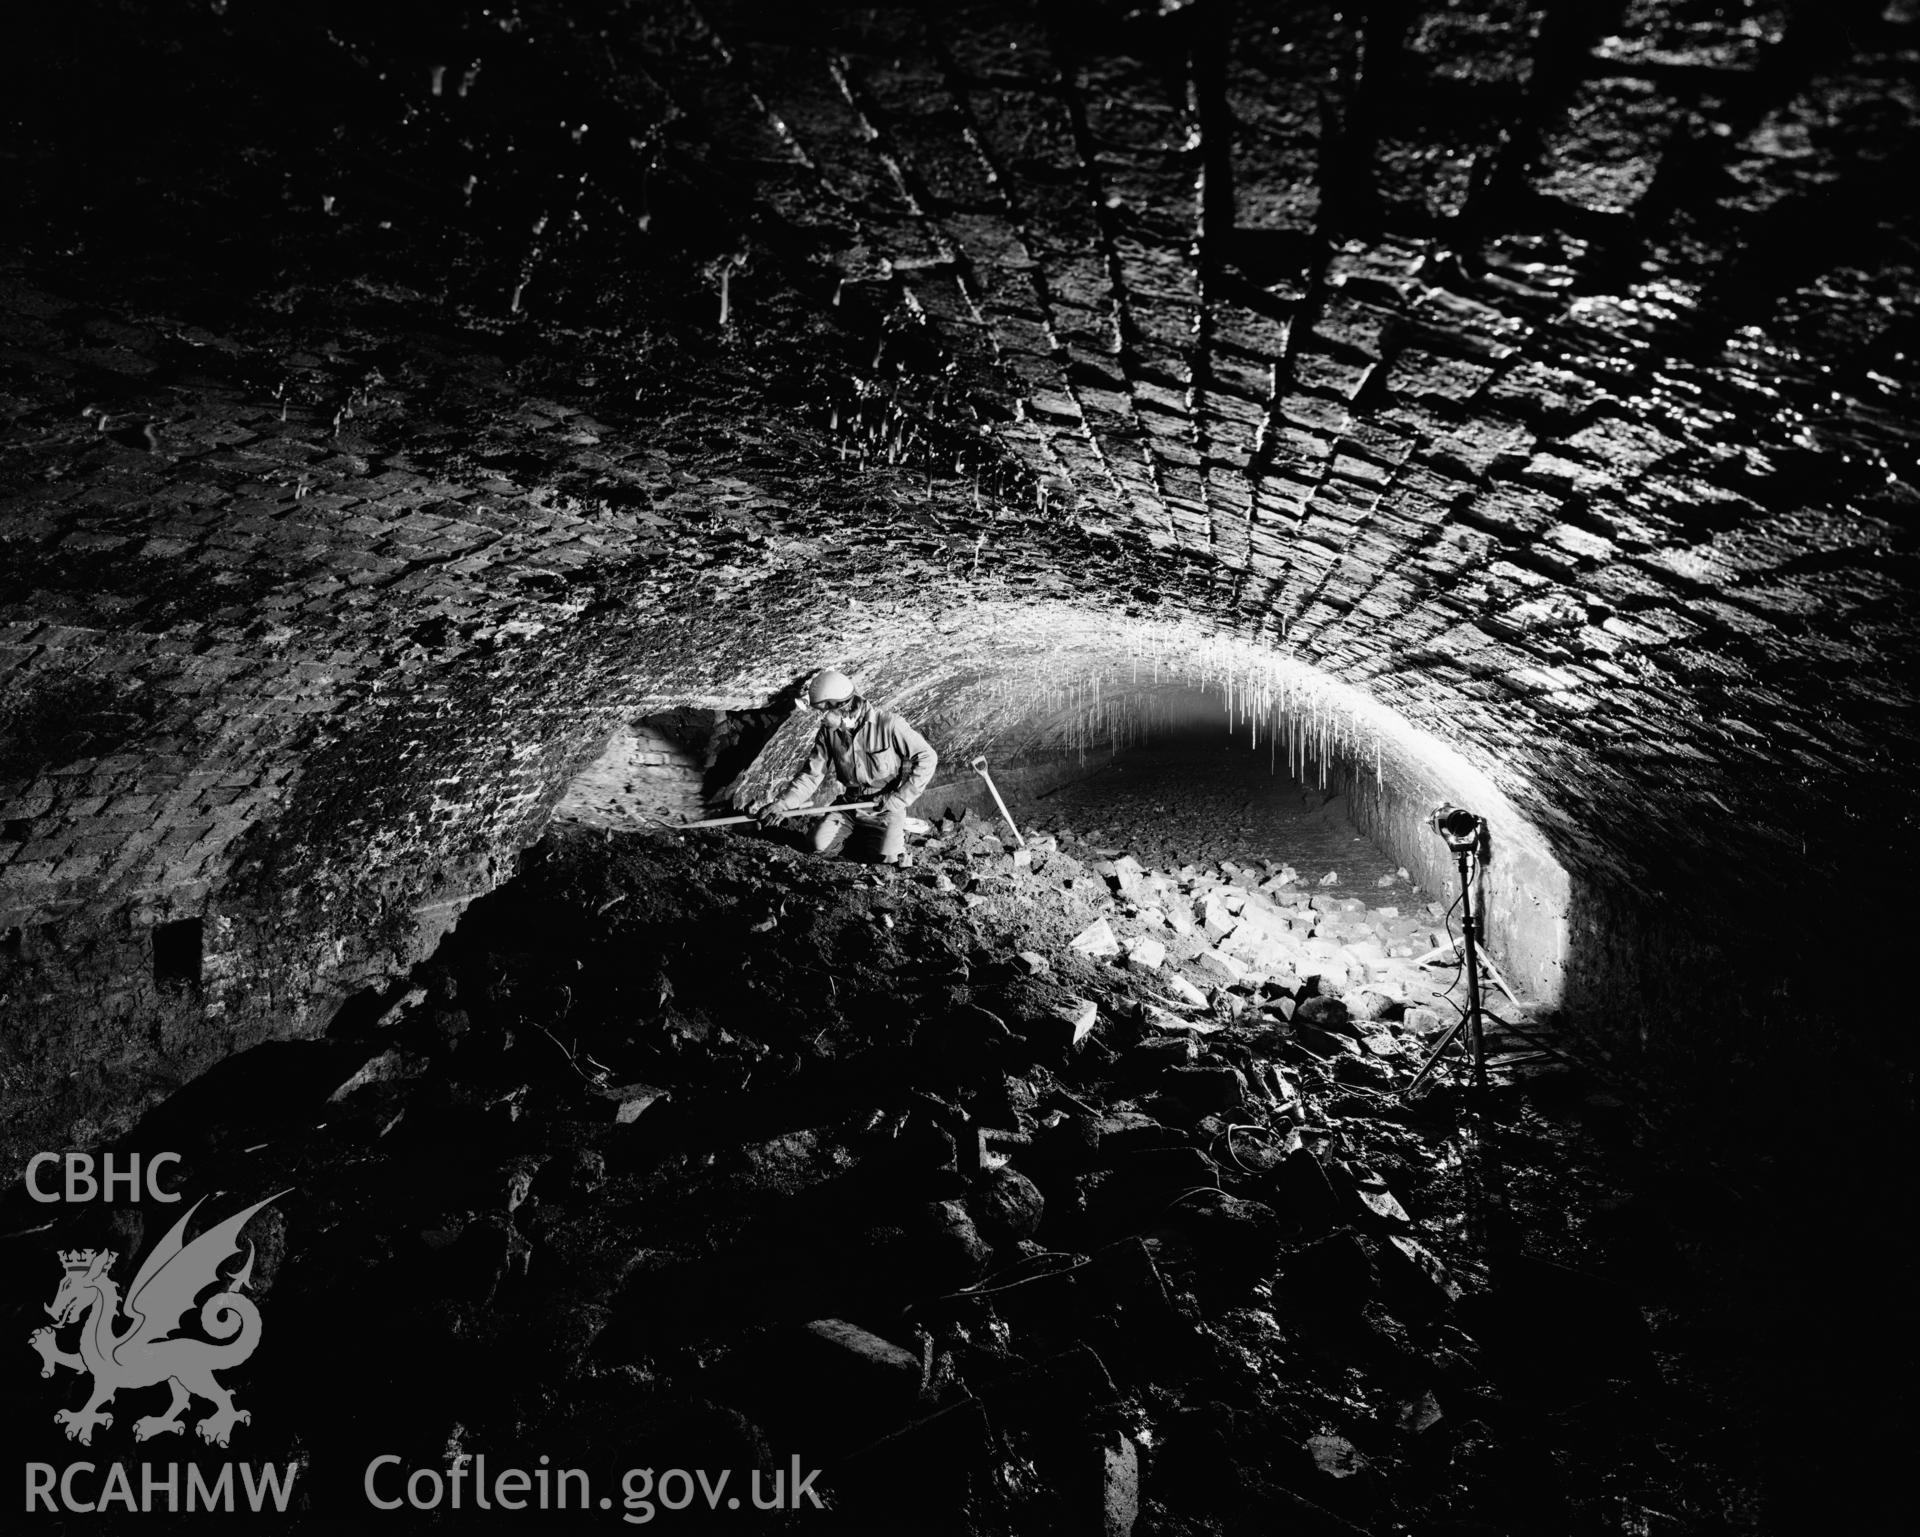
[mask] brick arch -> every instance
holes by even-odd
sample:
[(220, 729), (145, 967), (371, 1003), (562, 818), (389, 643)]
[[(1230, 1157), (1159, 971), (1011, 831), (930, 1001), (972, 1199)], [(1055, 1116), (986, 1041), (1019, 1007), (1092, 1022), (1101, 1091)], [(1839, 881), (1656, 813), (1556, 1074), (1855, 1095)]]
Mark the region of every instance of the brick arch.
[(1579, 886), (1569, 923), (1596, 1002), (1660, 992), (1675, 1019), (1754, 948), (1750, 911), (1870, 884), (1877, 830), (1911, 839), (1913, 396), (1911, 14), (1869, 5), (1700, 16), (1684, 5), (1376, 8), (1355, 22), (1332, 9), (1008, 4), (949, 9), (701, 4), (586, 15), (527, 5), (512, 25), (390, 6), (321, 30), (293, 10), (124, 8), (99, 36), (35, 17), (18, 178), (27, 231), (8, 280), (7, 723), (0, 913), (20, 996), (62, 1001), (11, 1036), (18, 1061), (104, 1060), (129, 1022), (154, 1016), (153, 926), (201, 918), (207, 1011), (228, 1036), (314, 1026), (339, 990), (379, 976), (510, 861), (621, 720), (668, 708), (758, 706), (819, 657), (847, 657), (948, 713), (955, 741), (992, 740), (992, 661), (974, 684), (947, 666), (957, 647), (1032, 630), (1036, 656), (1084, 643), (1110, 701), (1133, 690), (1130, 626), (1297, 661), (1488, 774)]

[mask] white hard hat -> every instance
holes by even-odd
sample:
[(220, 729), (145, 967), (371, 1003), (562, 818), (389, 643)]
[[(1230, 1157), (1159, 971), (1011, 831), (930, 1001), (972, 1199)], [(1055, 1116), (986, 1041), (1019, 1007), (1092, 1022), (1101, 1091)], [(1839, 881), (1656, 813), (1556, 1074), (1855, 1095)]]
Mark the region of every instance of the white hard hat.
[(808, 697), (810, 705), (847, 700), (854, 696), (855, 690), (852, 680), (842, 672), (829, 668), (817, 672), (809, 684)]

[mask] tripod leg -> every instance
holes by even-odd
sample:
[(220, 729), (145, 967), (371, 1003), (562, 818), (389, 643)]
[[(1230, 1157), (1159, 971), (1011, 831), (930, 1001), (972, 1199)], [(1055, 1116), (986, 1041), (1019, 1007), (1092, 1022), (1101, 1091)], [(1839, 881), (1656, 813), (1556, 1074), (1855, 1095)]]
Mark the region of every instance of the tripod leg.
[(1488, 956), (1484, 948), (1476, 944), (1475, 948), (1480, 967), (1489, 974), (1494, 982), (1516, 1006), (1522, 1006), (1521, 1001)]
[(1467, 1016), (1464, 1015), (1447, 1030), (1409, 1084), (1399, 1091), (1399, 1097), (1410, 1098), (1435, 1068), (1440, 1057), (1447, 1047), (1467, 1024)]

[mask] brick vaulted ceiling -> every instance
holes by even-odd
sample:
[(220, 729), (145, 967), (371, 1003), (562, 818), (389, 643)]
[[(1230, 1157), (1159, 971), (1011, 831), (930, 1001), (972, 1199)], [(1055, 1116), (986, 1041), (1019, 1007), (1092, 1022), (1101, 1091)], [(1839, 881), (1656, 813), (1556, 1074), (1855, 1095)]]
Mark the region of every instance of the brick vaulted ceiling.
[(436, 848), (478, 858), (528, 830), (621, 713), (674, 701), (757, 702), (826, 655), (930, 701), (960, 747), (993, 741), (1010, 677), (1070, 696), (1096, 674), (1125, 699), (1145, 655), (1282, 655), (1354, 687), (1450, 743), (1495, 777), (1574, 865), (1672, 884), (1732, 868), (1792, 884), (1913, 827), (1917, 12), (1911, 2), (1195, 3), (274, 5), (43, 7), (10, 62), (8, 190), (21, 230), (5, 266), (5, 657), (13, 669), (6, 890), (10, 923), (105, 900), (192, 904), (274, 850), (365, 874)]

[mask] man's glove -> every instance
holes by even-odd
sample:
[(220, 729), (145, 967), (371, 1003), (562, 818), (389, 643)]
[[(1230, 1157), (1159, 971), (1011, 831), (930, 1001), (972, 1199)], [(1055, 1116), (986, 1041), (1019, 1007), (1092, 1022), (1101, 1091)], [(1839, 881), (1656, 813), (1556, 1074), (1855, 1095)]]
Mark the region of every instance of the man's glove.
[(783, 808), (776, 802), (769, 802), (759, 807), (752, 813), (759, 825), (763, 828), (770, 829), (779, 825), (784, 819), (782, 813)]

